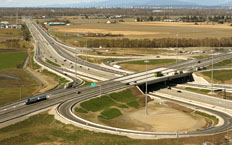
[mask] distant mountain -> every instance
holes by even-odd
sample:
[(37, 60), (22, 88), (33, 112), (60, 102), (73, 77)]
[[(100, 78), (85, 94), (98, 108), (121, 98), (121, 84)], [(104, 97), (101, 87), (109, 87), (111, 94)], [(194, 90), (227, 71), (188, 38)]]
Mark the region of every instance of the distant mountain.
[(184, 6), (193, 5), (197, 5), (196, 3), (181, 1), (183, 0), (105, 0), (107, 1), (95, 2), (85, 2), (69, 4), (50, 5), (44, 7), (122, 7), (139, 6), (174, 6)]

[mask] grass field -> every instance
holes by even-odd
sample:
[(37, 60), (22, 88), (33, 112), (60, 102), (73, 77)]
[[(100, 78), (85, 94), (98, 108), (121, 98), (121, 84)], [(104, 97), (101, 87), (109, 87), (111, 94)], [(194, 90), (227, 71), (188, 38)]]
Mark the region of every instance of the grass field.
[(26, 98), (36, 94), (36, 91), (39, 87), (39, 83), (30, 75), (22, 69), (25, 60), (27, 56), (27, 53), (25, 49), (17, 48), (19, 49), (0, 49), (0, 100), (0, 105), (12, 102), (20, 99), (21, 98)]
[(217, 125), (219, 121), (217, 117), (212, 115), (207, 114), (207, 113), (196, 111), (195, 113), (202, 116), (206, 117), (213, 120), (215, 126), (216, 125)]
[(215, 66), (232, 66), (232, 59), (229, 59), (215, 64), (213, 65)]
[(0, 53), (0, 70), (12, 68), (16, 68), (17, 66), (18, 65), (22, 67), (25, 60), (27, 56), (27, 53), (25, 52), (12, 52), (8, 53)]
[(88, 101), (83, 102), (79, 105), (86, 110), (90, 111), (95, 112), (99, 111), (112, 106), (116, 105), (117, 103), (110, 98), (111, 97), (106, 96), (102, 96), (102, 97), (92, 99)]
[[(111, 58), (101, 58), (91, 57), (87, 57), (87, 61), (93, 63), (101, 64), (101, 63), (109, 61), (115, 60), (117, 59)], [(83, 59), (81, 60), (86, 60), (86, 57), (84, 56), (79, 56), (79, 58)]]
[[(215, 70), (214, 73), (214, 82), (226, 83), (231, 84), (232, 80), (232, 76), (231, 73), (232, 75), (232, 70)], [(207, 71), (209, 72), (205, 72), (199, 73), (204, 76), (205, 76), (208, 81), (210, 81), (211, 75), (211, 71)]]
[(98, 117), (109, 120), (119, 116), (123, 114), (120, 112), (121, 111), (115, 108), (109, 108), (111, 109), (107, 109), (101, 112), (101, 116), (100, 114)]
[(185, 89), (189, 91), (197, 92), (200, 93), (198, 92), (204, 93), (208, 93), (212, 91), (210, 90), (204, 89), (200, 89), (187, 87)]
[[(144, 64), (146, 64), (144, 60), (140, 60), (142, 61), (132, 61), (120, 63), (119, 64), (121, 67), (127, 70), (130, 70), (138, 72), (141, 71), (145, 71), (146, 69), (146, 65)], [(171, 64), (176, 62), (176, 60), (174, 59), (152, 59), (154, 60), (149, 60), (149, 63), (147, 63), (147, 69), (152, 69), (163, 66)]]
[[(164, 64), (168, 64), (176, 62), (176, 60), (174, 59), (154, 59), (152, 60), (147, 60), (150, 61), (146, 64), (149, 65), (153, 65)], [(141, 61), (131, 61), (123, 63), (120, 64), (135, 64), (142, 65), (146, 65), (145, 61), (143, 60)]]
[[(30, 96), (35, 95), (35, 91), (38, 89), (39, 85), (39, 83), (30, 75), (22, 69), (6, 69), (8, 70), (4, 70), (0, 71), (0, 105), (12, 102), (20, 99), (20, 95), (22, 98), (32, 97)], [(4, 76), (9, 76), (13, 78), (4, 77), (1, 77), (1, 75)], [(20, 94), (21, 91), (21, 95)]]
[[(26, 120), (10, 126), (0, 129), (0, 143), (6, 145), (11, 145), (16, 144), (21, 145), (44, 144), (52, 144), (75, 145), (101, 145), (103, 144), (120, 145), (177, 145), (177, 139), (171, 139), (149, 140), (145, 140), (131, 139), (127, 137), (93, 132), (78, 128), (72, 125), (66, 125), (60, 122), (55, 120), (53, 116), (43, 113), (45, 114), (40, 114), (33, 116)], [(182, 138), (178, 139), (179, 145), (201, 145), (203, 142), (208, 141), (215, 144), (220, 144), (225, 143), (225, 139), (226, 133), (220, 134), (212, 136), (194, 137), (190, 137)], [(229, 131), (229, 135), (231, 138), (232, 134)]]
[(0, 41), (3, 40), (7, 40), (18, 39), (16, 40), (20, 39), (21, 34), (20, 30), (16, 29), (1, 29), (0, 27), (0, 33), (1, 31), (0, 36)]
[[(128, 89), (123, 91), (115, 93), (114, 93), (96, 98), (80, 103), (80, 107), (75, 108), (75, 111), (78, 113), (87, 113), (88, 111), (95, 112), (101, 112), (99, 116), (100, 118), (107, 119), (111, 119), (119, 116), (120, 115), (120, 109), (123, 109), (131, 107), (137, 108), (139, 107), (139, 103), (137, 102), (138, 96), (136, 96), (133, 94), (131, 89)], [(113, 114), (109, 113), (112, 112)], [(115, 108), (112, 108), (113, 107)]]

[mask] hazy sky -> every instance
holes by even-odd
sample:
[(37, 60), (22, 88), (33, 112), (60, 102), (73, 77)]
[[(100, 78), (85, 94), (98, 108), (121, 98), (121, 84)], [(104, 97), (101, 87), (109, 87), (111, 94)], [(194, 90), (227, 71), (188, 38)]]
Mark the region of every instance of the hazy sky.
[(62, 4), (77, 3), (82, 2), (99, 1), (104, 1), (102, 0), (0, 0), (0, 7), (10, 7), (14, 6), (12, 7), (19, 6), (17, 7), (32, 6), (39, 6), (43, 5), (58, 4)]
[[(55, 4), (64, 4), (77, 3), (82, 2), (99, 1), (105, 1), (103, 0), (0, 0), (0, 7), (22, 7), (39, 6)], [(212, 4), (217, 4), (227, 2), (232, 0), (183, 0), (181, 1), (196, 2), (202, 4), (207, 4), (208, 2)]]

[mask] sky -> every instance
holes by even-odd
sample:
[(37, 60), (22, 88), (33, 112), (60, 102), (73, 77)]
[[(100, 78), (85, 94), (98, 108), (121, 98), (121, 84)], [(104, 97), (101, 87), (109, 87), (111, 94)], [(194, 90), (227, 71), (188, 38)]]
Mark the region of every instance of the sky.
[[(78, 3), (83, 2), (100, 1), (105, 1), (103, 0), (0, 0), (0, 7), (32, 7), (48, 5), (57, 4), (63, 4)], [(184, 1), (198, 3), (199, 5), (199, 3), (204, 5), (210, 3), (212, 5), (216, 4), (220, 4), (232, 1), (232, 0), (181, 0)]]
[(33, 6), (31, 7), (36, 6), (34, 7), (39, 6), (55, 4), (66, 4), (75, 3), (84, 2), (99, 1), (103, 1), (101, 0), (0, 0), (0, 7), (28, 7)]

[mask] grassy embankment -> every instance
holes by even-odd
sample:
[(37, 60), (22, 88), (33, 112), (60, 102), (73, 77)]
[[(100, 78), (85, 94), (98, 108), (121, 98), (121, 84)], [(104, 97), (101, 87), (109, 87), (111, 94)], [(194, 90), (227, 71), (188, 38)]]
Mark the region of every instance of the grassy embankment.
[[(119, 63), (120, 67), (121, 65), (123, 69), (131, 70), (134, 71), (139, 72), (137, 71), (142, 71), (146, 70), (146, 66), (145, 66), (146, 64), (144, 60), (140, 60), (142, 61), (134, 61)], [(147, 69), (151, 69), (167, 65), (177, 62), (176, 61), (175, 59), (152, 59), (154, 60), (149, 60), (149, 62), (147, 64)]]
[[(127, 144), (134, 145), (138, 144), (143, 145), (151, 145), (149, 144), (158, 145), (168, 145), (177, 143), (175, 139), (155, 140), (136, 140), (121, 136), (102, 133), (97, 133), (78, 128), (72, 125), (67, 125), (55, 120), (52, 115), (44, 114), (40, 114), (31, 117), (26, 120), (10, 126), (0, 129), (0, 144), (8, 145), (13, 144), (24, 145), (41, 144), (43, 143), (48, 144), (81, 145), (87, 145), (85, 144), (91, 145), (114, 144), (123, 145)], [(182, 144), (184, 143), (179, 143)]]
[[(113, 58), (101, 58), (91, 57), (87, 57), (87, 61), (93, 63), (101, 64), (101, 63), (109, 61), (116, 60), (116, 57), (115, 59)], [(79, 56), (80, 59), (85, 60), (86, 60), (86, 56)]]
[(212, 91), (210, 90), (204, 89), (200, 89), (188, 87), (184, 88), (189, 91), (190, 91), (198, 93), (202, 93), (206, 94)]
[[(214, 82), (222, 83), (231, 84), (232, 84), (232, 70), (215, 70), (214, 73)], [(214, 64), (214, 66), (230, 66), (228, 67), (232, 66), (232, 59), (230, 59)], [(210, 82), (211, 80), (211, 71), (207, 71), (209, 72), (205, 72), (199, 73), (199, 75), (204, 77), (206, 80)]]
[(131, 89), (127, 89), (129, 90), (125, 90), (118, 93), (113, 93), (109, 95), (101, 96), (102, 97), (92, 99), (88, 101), (82, 102), (79, 107), (75, 108), (75, 111), (79, 113), (83, 113), (94, 112), (100, 113), (101, 114), (97, 117), (109, 120), (107, 119), (112, 119), (122, 115), (121, 111), (120, 110), (124, 108), (135, 107), (133, 108), (138, 108), (139, 106), (138, 99), (139, 97), (132, 94)]

